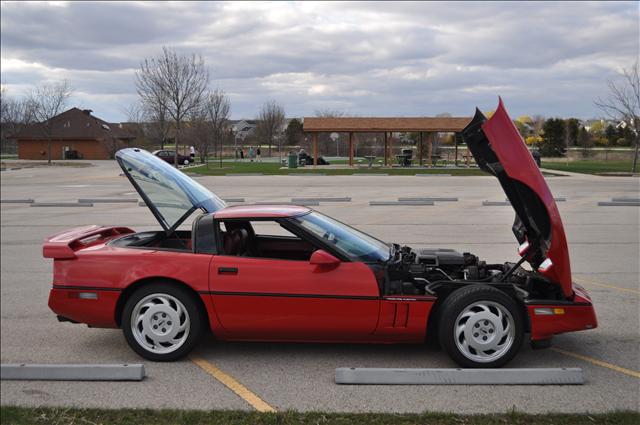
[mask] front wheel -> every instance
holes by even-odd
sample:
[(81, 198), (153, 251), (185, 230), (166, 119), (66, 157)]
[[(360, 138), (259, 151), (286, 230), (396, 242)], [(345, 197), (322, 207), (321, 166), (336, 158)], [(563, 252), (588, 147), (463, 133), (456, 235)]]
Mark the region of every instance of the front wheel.
[(189, 159), (185, 159), (183, 162), (183, 166), (184, 164), (185, 166), (190, 164), (190, 160)]
[(135, 352), (147, 359), (154, 361), (173, 361), (179, 359), (189, 353), (199, 340), (203, 331), (203, 318), (192, 295), (180, 288), (170, 284), (162, 283), (155, 283), (143, 287), (136, 291), (127, 301), (123, 310), (122, 319), (122, 328), (126, 341)]
[(507, 363), (516, 355), (522, 343), (524, 331), (523, 320), (517, 305), (511, 297), (497, 289), (482, 285), (465, 287), (454, 292), (446, 299), (442, 305), (438, 332), (441, 345), (454, 361), (464, 367), (479, 368), (499, 367)]

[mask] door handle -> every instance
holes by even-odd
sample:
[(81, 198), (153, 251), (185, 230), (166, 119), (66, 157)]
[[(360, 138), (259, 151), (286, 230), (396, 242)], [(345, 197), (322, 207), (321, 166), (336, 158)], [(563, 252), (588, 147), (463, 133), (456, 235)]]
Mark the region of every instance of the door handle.
[(235, 267), (219, 267), (218, 270), (218, 274), (237, 275), (238, 273), (238, 269)]

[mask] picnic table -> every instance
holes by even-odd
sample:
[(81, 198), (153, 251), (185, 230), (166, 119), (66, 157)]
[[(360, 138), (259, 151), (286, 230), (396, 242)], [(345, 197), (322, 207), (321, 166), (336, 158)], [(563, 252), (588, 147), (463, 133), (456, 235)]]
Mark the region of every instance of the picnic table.
[(367, 162), (368, 168), (372, 168), (373, 163), (375, 160), (376, 156), (370, 155), (369, 156), (365, 156), (366, 160), (367, 158), (368, 164)]
[(412, 155), (408, 154), (397, 154), (399, 155), (395, 155), (398, 162), (401, 166), (406, 167), (410, 167), (412, 162)]

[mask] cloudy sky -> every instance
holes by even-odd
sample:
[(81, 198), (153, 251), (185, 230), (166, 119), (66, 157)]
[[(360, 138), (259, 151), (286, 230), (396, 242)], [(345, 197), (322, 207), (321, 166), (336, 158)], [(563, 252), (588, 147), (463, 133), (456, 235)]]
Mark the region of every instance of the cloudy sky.
[(639, 58), (639, 7), (637, 2), (541, 3), (444, 2), (268, 3), (221, 3), (53, 2), (21, 3), (1, 2), (1, 80), (9, 95), (19, 96), (35, 84), (67, 78), (75, 90), (71, 104), (95, 110), (95, 115), (111, 121), (127, 120), (123, 109), (136, 101), (134, 75), (142, 59), (160, 54), (163, 44), (184, 53), (201, 53), (212, 75), (212, 88), (220, 87), (230, 95), (233, 118), (254, 118), (263, 102), (273, 99), (283, 104), (288, 116), (313, 115), (316, 110), (330, 109), (361, 116), (426, 116), (446, 112), (463, 116), (472, 114), (474, 106), (493, 110), (500, 94), (513, 116), (528, 114), (588, 118), (600, 115), (592, 100), (606, 93), (606, 82)]

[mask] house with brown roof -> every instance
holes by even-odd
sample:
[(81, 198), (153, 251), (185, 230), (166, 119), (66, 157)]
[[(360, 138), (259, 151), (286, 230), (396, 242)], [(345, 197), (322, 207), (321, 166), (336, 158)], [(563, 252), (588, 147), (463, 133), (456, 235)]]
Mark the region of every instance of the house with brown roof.
[(128, 146), (135, 137), (120, 123), (109, 123), (91, 114), (92, 110), (86, 109), (82, 110), (74, 107), (56, 116), (44, 123), (38, 123), (25, 127), (15, 138), (17, 142), (19, 159), (47, 159), (48, 155), (49, 129), (51, 141), (51, 159), (55, 160), (64, 159), (90, 159), (95, 160), (110, 159), (119, 148)]

